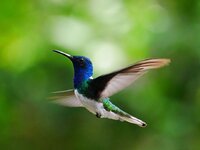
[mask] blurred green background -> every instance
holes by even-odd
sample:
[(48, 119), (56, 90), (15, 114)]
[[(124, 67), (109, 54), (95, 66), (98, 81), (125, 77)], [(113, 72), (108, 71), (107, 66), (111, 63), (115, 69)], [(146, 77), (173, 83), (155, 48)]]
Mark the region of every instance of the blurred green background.
[[(7, 150), (84, 150), (88, 149), (143, 150), (198, 150), (200, 146), (200, 51), (200, 1), (196, 0), (148, 0), (73, 0), (9, 0), (1, 0), (0, 5), (0, 99), (0, 150)], [(142, 128), (128, 123), (104, 119), (98, 119), (83, 108), (68, 108), (48, 103), (47, 97), (50, 92), (72, 88), (73, 70), (71, 62), (65, 58), (52, 52), (52, 49), (59, 49), (73, 55), (83, 55), (89, 57), (94, 63), (95, 76), (109, 72), (143, 59), (159, 57), (170, 58), (173, 62), (165, 68), (152, 71), (141, 78), (132, 86), (111, 97), (112, 102), (131, 114), (147, 122), (147, 128)]]

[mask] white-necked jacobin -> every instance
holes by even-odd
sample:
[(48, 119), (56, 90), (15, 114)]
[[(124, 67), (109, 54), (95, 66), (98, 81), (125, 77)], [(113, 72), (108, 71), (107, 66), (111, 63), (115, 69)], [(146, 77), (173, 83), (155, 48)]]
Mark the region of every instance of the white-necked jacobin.
[(55, 52), (63, 55), (70, 59), (73, 64), (74, 70), (74, 79), (73, 81), (74, 85), (74, 89), (71, 90), (54, 92), (55, 95), (51, 98), (55, 99), (54, 103), (55, 102), (62, 105), (72, 107), (84, 107), (99, 118), (106, 118), (123, 121), (127, 121), (127, 122), (139, 125), (141, 127), (145, 127), (147, 124), (141, 120), (125, 112), (118, 107), (111, 103), (109, 97), (128, 86), (133, 83), (136, 79), (148, 71), (148, 70), (162, 67), (166, 65), (170, 62), (170, 59), (147, 59), (136, 63), (132, 65), (114, 72), (99, 76), (100, 77), (94, 78), (92, 77), (93, 73), (93, 68), (92, 63), (89, 58), (82, 56), (72, 56), (61, 51), (57, 50), (52, 50)]

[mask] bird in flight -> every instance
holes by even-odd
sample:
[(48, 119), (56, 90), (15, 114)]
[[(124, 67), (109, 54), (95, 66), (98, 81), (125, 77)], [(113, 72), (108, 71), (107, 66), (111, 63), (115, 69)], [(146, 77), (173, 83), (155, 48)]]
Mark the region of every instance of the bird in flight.
[(97, 116), (99, 118), (107, 118), (115, 120), (126, 121), (130, 123), (135, 124), (141, 127), (146, 127), (147, 124), (143, 121), (133, 116), (122, 110), (111, 102), (109, 97), (118, 92), (122, 90), (133, 83), (137, 79), (149, 70), (159, 68), (164, 66), (170, 63), (170, 59), (161, 58), (155, 59), (148, 59), (141, 61), (129, 66), (113, 72), (94, 78), (92, 77), (93, 73), (93, 66), (91, 61), (89, 58), (82, 56), (73, 56), (59, 50), (52, 50), (55, 52), (65, 56), (72, 62), (74, 69), (74, 78), (73, 80), (74, 88), (70, 90), (54, 92), (52, 94), (51, 99), (53, 99), (55, 103), (70, 107), (84, 107), (90, 112)]

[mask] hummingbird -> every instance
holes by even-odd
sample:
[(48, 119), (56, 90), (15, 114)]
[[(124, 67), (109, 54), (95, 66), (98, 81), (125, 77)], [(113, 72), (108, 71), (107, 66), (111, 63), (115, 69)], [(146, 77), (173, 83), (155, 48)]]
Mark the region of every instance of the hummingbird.
[(106, 118), (116, 120), (125, 121), (130, 123), (135, 124), (141, 127), (146, 127), (147, 125), (145, 122), (135, 117), (124, 111), (115, 105), (111, 102), (109, 97), (118, 92), (122, 90), (130, 85), (138, 78), (144, 74), (149, 70), (159, 68), (164, 66), (170, 63), (170, 59), (161, 58), (155, 59), (148, 59), (141, 61), (129, 66), (107, 74), (102, 75), (96, 78), (92, 78), (93, 72), (93, 66), (91, 61), (89, 58), (82, 56), (73, 56), (59, 50), (53, 50), (53, 51), (66, 57), (72, 62), (74, 70), (74, 75), (73, 82), (74, 88), (69, 90), (53, 92), (51, 99), (55, 99), (52, 101), (58, 104), (70, 107), (84, 107), (90, 112), (95, 115), (99, 118)]

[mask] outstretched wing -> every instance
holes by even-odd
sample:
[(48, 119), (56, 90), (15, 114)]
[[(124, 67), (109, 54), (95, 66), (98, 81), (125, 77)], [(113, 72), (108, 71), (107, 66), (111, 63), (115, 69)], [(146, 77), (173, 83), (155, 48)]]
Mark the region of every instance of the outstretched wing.
[(135, 64), (117, 71), (104, 75), (100, 76), (96, 78), (91, 81), (91, 87), (94, 91), (95, 88), (95, 91), (94, 92), (97, 98), (105, 98), (110, 96), (123, 89), (131, 84), (139, 77), (148, 71), (148, 70), (153, 69), (159, 68), (164, 66), (168, 64), (171, 61), (168, 59), (147, 59), (149, 60), (144, 60), (139, 62)]
[(77, 99), (74, 93), (74, 90), (68, 90), (64, 91), (61, 91), (53, 92), (51, 97), (50, 95), (50, 99), (54, 100), (52, 102), (62, 105), (70, 107), (83, 107), (83, 106), (79, 100), (80, 99)]

